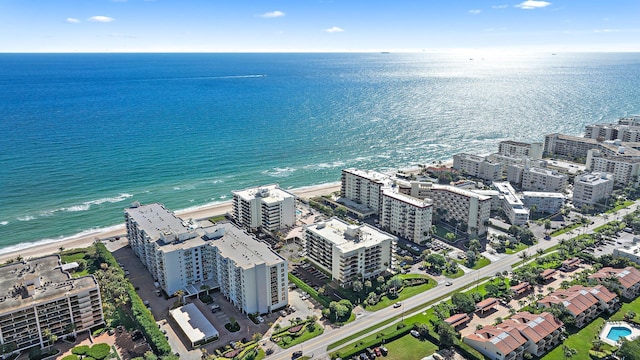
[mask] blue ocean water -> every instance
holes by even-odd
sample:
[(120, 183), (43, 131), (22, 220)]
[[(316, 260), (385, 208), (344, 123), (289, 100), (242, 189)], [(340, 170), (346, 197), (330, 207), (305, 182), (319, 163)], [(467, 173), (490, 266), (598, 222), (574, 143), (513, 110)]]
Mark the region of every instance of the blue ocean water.
[(341, 168), (391, 169), (449, 159), (456, 152), (486, 153), (495, 151), (500, 140), (541, 141), (547, 132), (581, 134), (585, 124), (615, 121), (620, 117), (640, 113), (640, 54), (546, 54), (473, 58), (458, 54), (0, 54), (0, 253), (20, 244), (57, 239), (123, 222), (122, 209), (132, 201), (165, 203), (173, 211), (230, 199), (230, 190), (276, 182), (286, 189), (338, 181)]

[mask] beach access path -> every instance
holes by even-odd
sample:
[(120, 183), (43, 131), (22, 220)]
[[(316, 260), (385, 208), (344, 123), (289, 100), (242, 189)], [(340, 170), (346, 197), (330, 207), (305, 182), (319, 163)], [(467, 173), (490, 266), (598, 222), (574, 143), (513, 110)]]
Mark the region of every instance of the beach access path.
[[(90, 246), (95, 241), (106, 241), (107, 247), (111, 250), (126, 245), (126, 232), (123, 215), (123, 224), (119, 227), (108, 230), (98, 230), (94, 233), (75, 238), (68, 238), (60, 241), (43, 244), (35, 244), (33, 246), (5, 253), (0, 254), (0, 263), (3, 263), (10, 259), (20, 256), (25, 259), (40, 257), (52, 254), (57, 253), (62, 246), (64, 249), (83, 248)], [(232, 211), (232, 201), (221, 202), (193, 210), (179, 211), (174, 211), (178, 216), (184, 219), (192, 219), (201, 220), (225, 214)], [(288, 191), (303, 199), (308, 199), (313, 197), (340, 191), (340, 182), (321, 184), (321, 185), (292, 189)], [(109, 239), (121, 238), (117, 241), (109, 242)], [(118, 209), (114, 209), (114, 211), (123, 211)]]

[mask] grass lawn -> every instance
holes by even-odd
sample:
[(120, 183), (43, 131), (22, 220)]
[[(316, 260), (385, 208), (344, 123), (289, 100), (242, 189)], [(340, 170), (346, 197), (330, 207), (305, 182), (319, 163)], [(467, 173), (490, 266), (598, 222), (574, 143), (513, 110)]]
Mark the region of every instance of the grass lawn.
[(583, 225), (580, 223), (576, 223), (574, 224), (568, 225), (564, 227), (554, 231), (549, 234), (553, 237), (558, 236), (578, 228)]
[(610, 317), (610, 320), (615, 321), (624, 319), (624, 314), (631, 310), (635, 312), (636, 314), (640, 314), (640, 298), (637, 298), (637, 299), (630, 303), (624, 303), (620, 309), (614, 314)]
[(521, 251), (529, 247), (528, 245), (521, 243), (520, 243), (514, 248), (507, 248), (505, 251), (506, 254), (513, 254)]
[(226, 220), (226, 216), (224, 215), (218, 215), (220, 216), (216, 216), (209, 219), (209, 221), (215, 224), (216, 223), (220, 221)]
[(605, 213), (609, 214), (614, 213), (622, 209), (626, 208), (630, 206), (634, 203), (634, 201), (628, 200), (618, 204), (613, 208), (605, 212)]
[(303, 334), (297, 337), (293, 338), (291, 342), (286, 345), (285, 345), (281, 342), (278, 343), (279, 346), (286, 349), (294, 346), (320, 335), (324, 332), (323, 326), (319, 325), (321, 324), (316, 324), (314, 331), (312, 332), (305, 330)]
[(415, 274), (400, 275), (401, 279), (417, 278), (424, 278), (429, 279), (427, 283), (421, 285), (408, 287), (404, 287), (399, 294), (397, 298), (390, 299), (386, 296), (383, 296), (380, 302), (375, 305), (366, 307), (366, 310), (371, 311), (376, 311), (389, 306), (399, 301), (401, 301), (428, 290), (436, 286), (437, 282), (429, 277), (425, 275)]
[(389, 351), (388, 355), (384, 358), (387, 360), (419, 360), (434, 353), (438, 350), (439, 346), (426, 340), (419, 340), (408, 334), (384, 345)]
[(83, 259), (84, 259), (85, 255), (88, 255), (83, 251), (78, 251), (80, 252), (69, 254), (65, 254), (61, 255), (61, 259), (63, 263), (68, 263)]
[(454, 278), (458, 278), (464, 275), (464, 271), (462, 269), (458, 268), (458, 270), (456, 273), (452, 273), (444, 272), (443, 275), (449, 278), (456, 279)]
[(480, 257), (476, 262), (472, 269), (477, 270), (490, 264), (491, 262), (490, 260), (485, 257)]
[[(565, 345), (576, 350), (579, 352), (570, 359), (575, 360), (590, 360), (589, 351), (592, 345), (592, 341), (599, 335), (600, 329), (605, 321), (603, 318), (599, 317), (588, 325), (577, 332), (569, 336), (564, 342), (560, 344), (550, 352), (543, 357), (544, 360), (563, 360), (565, 359), (562, 346)], [(605, 344), (603, 348), (610, 346)]]

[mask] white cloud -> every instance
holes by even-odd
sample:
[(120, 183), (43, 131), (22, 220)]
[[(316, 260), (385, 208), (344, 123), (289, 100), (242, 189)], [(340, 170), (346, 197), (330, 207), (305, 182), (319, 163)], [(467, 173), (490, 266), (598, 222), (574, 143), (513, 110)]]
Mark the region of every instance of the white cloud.
[(333, 33), (340, 32), (344, 32), (344, 30), (342, 28), (334, 26), (335, 27), (333, 27), (323, 30), (324, 32)]
[(474, 9), (467, 11), (471, 14), (472, 14), (476, 15), (481, 13), (481, 10), (479, 9)]
[(532, 0), (528, 0), (514, 6), (523, 9), (532, 9), (543, 8), (548, 6), (552, 4), (551, 3), (546, 1)]
[(605, 33), (620, 32), (620, 30), (618, 29), (598, 29), (593, 31), (596, 33)]
[(80, 20), (76, 18), (69, 17), (64, 20), (68, 23), (79, 23), (80, 21)]
[(495, 5), (491, 7), (494, 9), (504, 9), (508, 7), (510, 5), (504, 4), (500, 4), (502, 5)]
[(285, 16), (285, 13), (281, 11), (277, 10), (269, 12), (267, 12), (257, 16), (263, 18), (274, 18), (281, 17)]
[(93, 16), (87, 19), (91, 22), (95, 22), (108, 23), (114, 21), (115, 19), (110, 17), (104, 16)]

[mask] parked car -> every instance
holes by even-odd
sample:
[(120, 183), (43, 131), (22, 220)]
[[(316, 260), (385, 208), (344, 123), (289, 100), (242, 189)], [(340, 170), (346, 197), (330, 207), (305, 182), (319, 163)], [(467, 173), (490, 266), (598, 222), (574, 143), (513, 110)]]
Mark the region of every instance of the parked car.
[(402, 306), (402, 303), (400, 302), (396, 302), (393, 306), (393, 308), (398, 308)]
[(296, 359), (300, 357), (302, 357), (302, 351), (295, 351), (292, 355), (291, 359)]
[(385, 346), (381, 346), (380, 349), (380, 350), (384, 357), (385, 356), (388, 354), (388, 350)]
[(416, 338), (419, 338), (420, 336), (419, 332), (416, 330), (412, 330), (411, 329), (410, 334)]
[(264, 319), (262, 316), (257, 316), (256, 319), (259, 323), (264, 323), (265, 320)]

